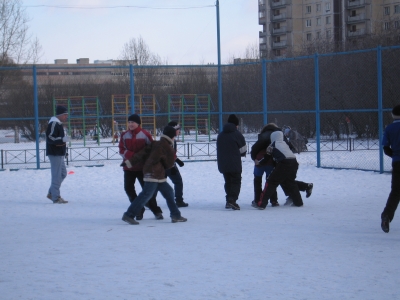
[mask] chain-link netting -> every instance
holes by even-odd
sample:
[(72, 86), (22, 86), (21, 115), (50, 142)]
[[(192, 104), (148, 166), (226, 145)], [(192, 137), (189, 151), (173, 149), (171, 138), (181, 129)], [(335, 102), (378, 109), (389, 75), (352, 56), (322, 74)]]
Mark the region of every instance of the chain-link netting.
[(250, 146), (266, 122), (276, 123), (295, 146), (302, 162), (323, 167), (349, 168), (379, 171), (382, 162), (384, 171), (391, 171), (390, 159), (383, 157), (381, 162), (380, 142), (381, 130), (392, 121), (390, 113), (392, 107), (399, 103), (400, 89), (397, 83), (400, 74), (400, 49), (395, 47), (367, 51), (318, 55), (277, 61), (265, 61), (234, 65), (224, 65), (219, 68), (215, 65), (193, 66), (122, 66), (104, 67), (54, 66), (30, 68), (0, 68), (0, 133), (1, 169), (48, 167), (49, 163), (45, 153), (45, 130), (56, 105), (65, 105), (69, 111), (69, 119), (65, 126), (67, 133), (72, 139), (68, 146), (68, 164), (99, 164), (106, 160), (119, 160), (118, 141), (120, 133), (127, 128), (127, 118), (133, 111), (142, 117), (142, 126), (156, 138), (170, 119), (182, 125), (182, 134), (178, 140), (178, 153), (188, 159), (215, 159), (215, 139), (230, 114), (235, 112), (240, 120), (240, 128)]

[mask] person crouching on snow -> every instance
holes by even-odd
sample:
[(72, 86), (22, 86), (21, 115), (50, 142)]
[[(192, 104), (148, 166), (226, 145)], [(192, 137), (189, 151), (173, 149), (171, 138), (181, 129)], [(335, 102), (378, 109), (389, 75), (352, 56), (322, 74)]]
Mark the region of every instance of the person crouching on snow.
[(298, 164), (296, 157), (290, 149), (288, 145), (284, 140), (283, 133), (282, 131), (275, 131), (270, 135), (271, 144), (267, 149), (267, 154), (272, 156), (276, 163), (275, 167), (267, 178), (267, 182), (262, 196), (258, 202), (253, 202), (253, 206), (259, 209), (265, 209), (271, 196), (275, 193), (278, 186), (280, 185), (284, 191), (293, 201), (293, 206), (302, 206), (303, 202), (299, 190), (298, 186), (295, 180), (296, 176), (297, 176)]
[(172, 126), (166, 126), (159, 141), (154, 141), (151, 145), (147, 146), (128, 160), (123, 161), (130, 169), (134, 164), (145, 161), (143, 167), (144, 185), (142, 190), (140, 193), (131, 204), (128, 209), (123, 215), (122, 220), (130, 224), (135, 225), (140, 224), (135, 219), (144, 206), (152, 197), (158, 190), (166, 200), (167, 205), (170, 211), (170, 215), (172, 223), (181, 222), (187, 222), (186, 218), (182, 217), (180, 212), (174, 200), (174, 191), (171, 186), (167, 183), (167, 179), (165, 175), (165, 170), (174, 166), (175, 158), (175, 153), (173, 148), (176, 131)]

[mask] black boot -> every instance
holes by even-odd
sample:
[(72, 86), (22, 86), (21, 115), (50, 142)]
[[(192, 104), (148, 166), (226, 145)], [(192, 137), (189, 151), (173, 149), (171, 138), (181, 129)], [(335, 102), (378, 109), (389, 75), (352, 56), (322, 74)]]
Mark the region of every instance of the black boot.
[(255, 203), (258, 203), (260, 201), (260, 197), (262, 192), (262, 177), (258, 176), (254, 176), (253, 184), (254, 186), (254, 199)]

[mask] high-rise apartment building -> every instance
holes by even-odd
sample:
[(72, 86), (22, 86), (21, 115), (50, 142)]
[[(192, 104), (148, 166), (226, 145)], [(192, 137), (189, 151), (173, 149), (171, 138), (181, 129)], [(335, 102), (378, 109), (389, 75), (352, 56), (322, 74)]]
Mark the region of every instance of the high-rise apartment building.
[(400, 30), (400, 0), (259, 0), (259, 24), (263, 26), (263, 30), (259, 32), (260, 56), (264, 58), (284, 57), (290, 52), (296, 53), (308, 43), (312, 43), (318, 40), (345, 42), (371, 34), (378, 33), (396, 28)]

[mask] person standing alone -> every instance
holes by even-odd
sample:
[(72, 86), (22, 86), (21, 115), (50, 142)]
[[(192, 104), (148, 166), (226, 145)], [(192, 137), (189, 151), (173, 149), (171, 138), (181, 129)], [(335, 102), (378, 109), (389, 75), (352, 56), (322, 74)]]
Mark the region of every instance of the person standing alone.
[(64, 128), (62, 124), (68, 120), (68, 110), (63, 106), (56, 106), (56, 115), (52, 117), (49, 121), (46, 132), (46, 155), (49, 158), (51, 170), (51, 184), (46, 197), (51, 200), (56, 204), (64, 204), (69, 202), (61, 197), (60, 192), (60, 188), (63, 181), (66, 177), (67, 173), (64, 159), (66, 154), (66, 144), (69, 140), (68, 136), (65, 135)]
[(236, 202), (239, 196), (241, 187), (241, 182), (242, 164), (241, 157), (245, 156), (247, 151), (247, 145), (244, 136), (238, 131), (239, 119), (232, 113), (228, 118), (228, 122), (224, 126), (222, 132), (219, 133), (217, 139), (217, 157), (218, 169), (223, 175), (225, 183), (224, 187), (226, 195), (226, 203), (225, 208), (229, 209), (230, 208), (234, 210), (240, 210), (240, 206)]
[(387, 200), (386, 205), (381, 215), (381, 227), (384, 232), (389, 233), (389, 223), (393, 220), (395, 212), (398, 206), (400, 199), (400, 105), (396, 105), (392, 111), (393, 123), (387, 126), (384, 131), (382, 142), (384, 153), (388, 156), (392, 158), (392, 168), (391, 191)]

